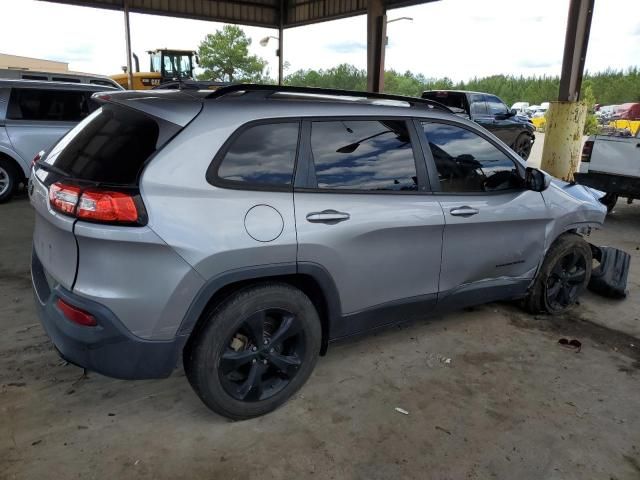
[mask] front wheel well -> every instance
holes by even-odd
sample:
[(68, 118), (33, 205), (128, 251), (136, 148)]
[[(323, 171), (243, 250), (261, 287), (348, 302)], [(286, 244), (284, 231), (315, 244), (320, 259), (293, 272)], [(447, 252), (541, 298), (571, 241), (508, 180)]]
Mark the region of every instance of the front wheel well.
[(327, 351), (329, 336), (330, 314), (325, 292), (313, 276), (306, 274), (291, 274), (285, 275), (270, 276), (255, 278), (234, 282), (224, 286), (216, 291), (207, 302), (189, 336), (185, 349), (189, 348), (192, 339), (196, 337), (208, 317), (207, 313), (221, 304), (228, 298), (238, 292), (244, 289), (265, 283), (269, 283), (278, 282), (290, 285), (300, 290), (308, 296), (316, 309), (321, 322), (322, 336), (321, 350), (319, 354), (324, 355)]
[(0, 152), (0, 158), (5, 160), (11, 164), (17, 174), (19, 182), (25, 182), (26, 180), (22, 167), (16, 159), (9, 155), (3, 152)]

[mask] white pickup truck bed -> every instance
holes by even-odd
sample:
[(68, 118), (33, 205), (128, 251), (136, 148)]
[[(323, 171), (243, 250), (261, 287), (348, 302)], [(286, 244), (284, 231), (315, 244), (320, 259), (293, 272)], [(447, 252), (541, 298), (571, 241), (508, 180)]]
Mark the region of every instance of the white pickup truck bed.
[(585, 143), (579, 172), (574, 175), (576, 182), (608, 193), (602, 201), (611, 209), (619, 197), (626, 197), (630, 203), (633, 199), (640, 199), (640, 130), (635, 137), (611, 136), (591, 136)]

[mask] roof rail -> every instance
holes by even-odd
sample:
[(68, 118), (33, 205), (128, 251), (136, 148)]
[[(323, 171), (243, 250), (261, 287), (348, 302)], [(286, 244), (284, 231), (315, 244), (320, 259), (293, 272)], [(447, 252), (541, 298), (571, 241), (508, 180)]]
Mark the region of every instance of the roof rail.
[(264, 92), (265, 98), (275, 93), (296, 93), (335, 96), (345, 96), (372, 99), (390, 100), (406, 102), (411, 106), (424, 106), (428, 108), (438, 109), (450, 113), (454, 113), (451, 109), (440, 103), (432, 100), (415, 97), (360, 91), (335, 89), (311, 87), (287, 86), (256, 84), (237, 84), (223, 87), (212, 92), (207, 98), (215, 99), (220, 98), (232, 93), (239, 92)]

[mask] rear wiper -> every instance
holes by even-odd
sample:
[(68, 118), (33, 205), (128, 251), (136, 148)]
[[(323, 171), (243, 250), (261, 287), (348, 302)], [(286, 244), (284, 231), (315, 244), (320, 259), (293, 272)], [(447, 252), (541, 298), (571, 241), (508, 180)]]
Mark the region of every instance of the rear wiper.
[(49, 172), (56, 173), (63, 176), (68, 177), (72, 176), (68, 173), (68, 172), (53, 165), (46, 163), (41, 160), (35, 161), (35, 165), (44, 170)]

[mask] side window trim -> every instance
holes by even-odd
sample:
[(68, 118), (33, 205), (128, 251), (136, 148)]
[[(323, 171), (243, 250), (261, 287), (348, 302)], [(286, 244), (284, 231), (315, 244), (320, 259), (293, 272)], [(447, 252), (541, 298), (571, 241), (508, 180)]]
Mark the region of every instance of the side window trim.
[[(399, 116), (360, 116), (356, 115), (352, 116), (306, 117), (302, 119), (301, 137), (298, 159), (298, 167), (294, 184), (294, 191), (309, 193), (323, 193), (388, 195), (392, 194), (399, 195), (415, 195), (431, 193), (430, 181), (427, 177), (427, 171), (424, 159), (424, 153), (421, 145), (419, 131), (416, 131), (411, 117)], [(409, 133), (418, 183), (418, 191), (386, 191), (347, 189), (318, 189), (315, 173), (315, 165), (311, 148), (311, 123), (321, 121), (378, 121), (380, 120), (393, 120), (405, 122)]]
[[(299, 160), (301, 148), (301, 142), (302, 122), (300, 117), (277, 117), (250, 121), (239, 126), (227, 139), (216, 153), (206, 170), (205, 178), (208, 183), (219, 188), (255, 191), (292, 192), (294, 187), (297, 167)], [(234, 144), (236, 139), (246, 131), (256, 126), (277, 124), (280, 123), (298, 123), (298, 136), (292, 176), (292, 181), (290, 185), (284, 186), (272, 185), (221, 179), (218, 175), (219, 168), (230, 147)]]
[(498, 195), (515, 191), (515, 189), (487, 192), (442, 192), (434, 157), (423, 130), (422, 123), (431, 123), (452, 125), (469, 131), (477, 135), (491, 144), (513, 162), (519, 175), (524, 179), (525, 169), (514, 157), (511, 153), (505, 150), (482, 132), (464, 124), (446, 119), (420, 118), (414, 119), (415, 128), (422, 133), (419, 140), (424, 151), (424, 155), (430, 180), (433, 186), (432, 190), (434, 194), (440, 195), (457, 196)]

